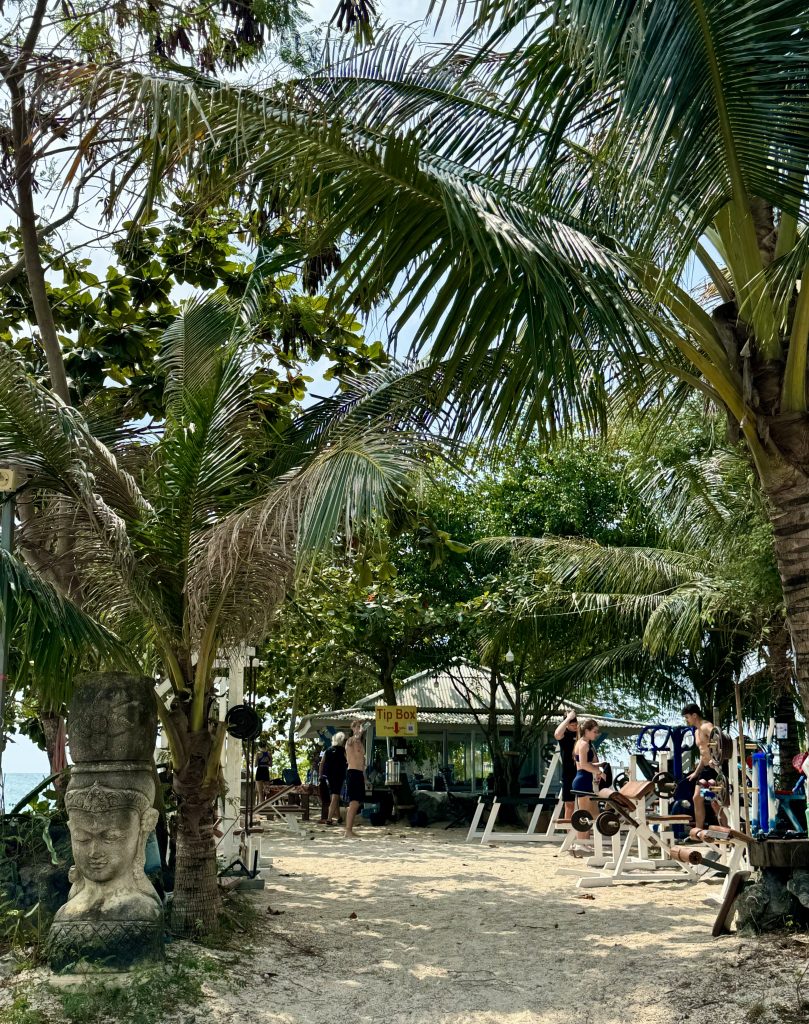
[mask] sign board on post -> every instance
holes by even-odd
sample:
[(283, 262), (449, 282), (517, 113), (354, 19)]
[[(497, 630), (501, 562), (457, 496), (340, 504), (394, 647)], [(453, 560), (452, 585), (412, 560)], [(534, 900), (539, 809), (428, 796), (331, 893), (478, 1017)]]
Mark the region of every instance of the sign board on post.
[(380, 737), (411, 737), (418, 735), (417, 712), (417, 706), (395, 706), (379, 705), (376, 709), (376, 735)]

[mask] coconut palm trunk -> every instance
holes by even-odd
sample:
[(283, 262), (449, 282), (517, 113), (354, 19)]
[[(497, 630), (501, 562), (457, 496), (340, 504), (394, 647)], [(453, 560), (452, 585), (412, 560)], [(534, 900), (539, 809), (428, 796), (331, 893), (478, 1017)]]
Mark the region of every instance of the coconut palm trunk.
[(176, 857), (175, 886), (170, 908), (169, 921), (172, 930), (183, 935), (210, 934), (218, 924), (221, 910), (215, 835), (216, 803), (220, 788), (219, 773), (211, 771), (211, 761), (216, 757), (210, 733), (205, 731), (189, 737), (190, 756), (184, 766), (173, 773), (173, 791), (177, 804), (176, 827)]
[(796, 470), (782, 472), (773, 483), (769, 481), (766, 489), (773, 507), (772, 519), (775, 541), (776, 559), (783, 588), (786, 616), (794, 657), (795, 680), (804, 714), (809, 710), (809, 478)]

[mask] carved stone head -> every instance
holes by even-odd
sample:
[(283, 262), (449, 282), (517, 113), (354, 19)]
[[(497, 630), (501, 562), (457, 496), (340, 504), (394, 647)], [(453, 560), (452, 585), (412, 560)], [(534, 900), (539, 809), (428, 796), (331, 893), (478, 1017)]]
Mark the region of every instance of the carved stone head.
[(96, 781), (89, 788), (69, 789), (65, 798), (75, 864), (74, 883), (87, 879), (98, 884), (107, 884), (112, 888), (121, 884), (131, 884), (133, 879), (141, 889), (146, 841), (157, 820), (157, 813), (148, 797), (140, 790), (108, 788)]

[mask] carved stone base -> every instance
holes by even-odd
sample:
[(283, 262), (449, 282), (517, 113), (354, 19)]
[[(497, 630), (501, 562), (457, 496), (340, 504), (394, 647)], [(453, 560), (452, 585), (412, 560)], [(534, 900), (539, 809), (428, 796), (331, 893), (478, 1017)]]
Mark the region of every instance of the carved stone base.
[(95, 970), (110, 971), (128, 970), (140, 961), (161, 959), (164, 951), (164, 934), (162, 918), (147, 920), (111, 921), (55, 921), (48, 935), (47, 953), (49, 965), (55, 971), (80, 969), (90, 963)]
[(737, 931), (743, 935), (756, 935), (762, 932), (780, 931), (790, 927), (805, 928), (809, 926), (809, 870), (802, 868), (759, 868), (738, 897), (735, 907)]

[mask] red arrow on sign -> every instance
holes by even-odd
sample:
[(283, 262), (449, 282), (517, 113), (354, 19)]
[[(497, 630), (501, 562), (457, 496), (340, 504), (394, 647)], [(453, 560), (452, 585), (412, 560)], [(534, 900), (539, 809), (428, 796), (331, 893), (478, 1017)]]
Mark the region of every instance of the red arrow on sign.
[(398, 734), (399, 730), (399, 723), (397, 720), (394, 724), (394, 730), (395, 734)]

